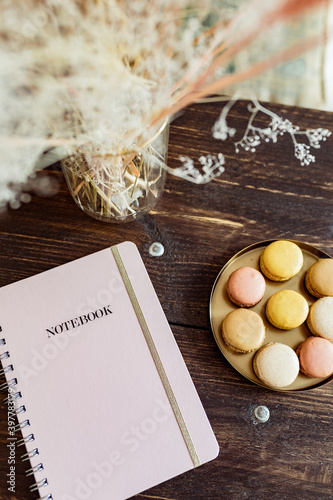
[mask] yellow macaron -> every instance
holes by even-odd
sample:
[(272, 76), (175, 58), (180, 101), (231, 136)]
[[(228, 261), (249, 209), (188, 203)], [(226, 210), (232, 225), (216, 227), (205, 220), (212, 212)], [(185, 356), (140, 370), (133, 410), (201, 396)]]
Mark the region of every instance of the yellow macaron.
[(260, 257), (260, 268), (264, 275), (269, 279), (275, 281), (285, 281), (296, 275), (301, 269), (303, 265), (303, 255), (301, 250), (298, 245), (290, 241), (284, 240), (278, 240), (266, 246)]
[(277, 328), (285, 330), (290, 330), (299, 326), (306, 320), (309, 310), (308, 304), (305, 298), (297, 292), (292, 290), (282, 290), (275, 293), (268, 299), (266, 306), (266, 315), (269, 322)]

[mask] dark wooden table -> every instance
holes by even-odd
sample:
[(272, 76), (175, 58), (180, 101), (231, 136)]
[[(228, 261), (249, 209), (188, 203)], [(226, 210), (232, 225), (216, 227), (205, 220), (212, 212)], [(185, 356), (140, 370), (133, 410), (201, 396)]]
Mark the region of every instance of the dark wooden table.
[[(59, 191), (51, 197), (33, 196), (32, 201), (17, 210), (10, 210), (0, 216), (0, 287), (125, 240), (132, 240), (139, 249), (220, 444), (219, 458), (136, 497), (144, 499), (187, 500), (199, 499), (304, 500), (333, 499), (333, 382), (309, 391), (292, 393), (275, 392), (256, 385), (244, 378), (230, 365), (219, 351), (211, 331), (208, 310), (210, 293), (217, 274), (231, 256), (246, 246), (265, 239), (286, 238), (307, 242), (333, 255), (333, 135), (315, 153), (316, 163), (303, 167), (294, 156), (291, 138), (286, 135), (275, 144), (261, 145), (255, 153), (236, 153), (231, 139), (224, 142), (212, 139), (211, 128), (222, 106), (221, 102), (191, 106), (171, 124), (168, 165), (177, 167), (179, 154), (197, 158), (202, 154), (223, 152), (226, 158), (226, 169), (220, 178), (205, 185), (196, 185), (169, 175), (163, 196), (153, 211), (137, 221), (122, 225), (101, 223), (87, 216), (72, 201), (60, 171), (54, 168), (50, 174)], [(31, 480), (24, 475), (25, 465), (18, 460), (16, 466), (16, 494), (8, 492), (7, 412), (5, 405), (1, 404), (0, 421), (0, 500), (31, 500), (36, 497), (28, 492)], [(332, 114), (318, 111), (269, 105), (271, 109), (303, 128), (332, 127)], [(240, 102), (231, 111), (231, 122), (241, 135), (246, 127), (246, 103)], [(266, 405), (270, 411), (269, 422), (255, 424), (252, 415), (255, 405)], [(152, 257), (148, 251), (150, 243), (160, 241), (166, 250), (162, 257)]]

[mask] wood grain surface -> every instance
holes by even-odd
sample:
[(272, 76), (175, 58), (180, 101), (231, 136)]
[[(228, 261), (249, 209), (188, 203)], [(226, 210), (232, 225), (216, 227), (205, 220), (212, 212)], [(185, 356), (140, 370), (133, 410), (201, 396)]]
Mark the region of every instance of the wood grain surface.
[[(185, 155), (197, 161), (200, 155), (224, 153), (226, 160), (225, 171), (219, 178), (204, 185), (196, 185), (169, 175), (162, 198), (151, 212), (134, 222), (126, 224), (108, 224), (97, 221), (84, 214), (71, 199), (61, 172), (56, 166), (40, 174), (41, 183), (46, 175), (51, 179), (54, 195), (47, 197), (33, 193), (31, 202), (16, 210), (9, 210), (0, 215), (0, 287), (125, 240), (132, 240), (138, 247), (219, 442), (220, 452), (218, 459), (134, 497), (139, 499), (192, 500), (198, 499), (255, 500), (326, 500), (333, 498), (333, 382), (313, 390), (294, 393), (280, 393), (259, 387), (241, 376), (224, 358), (218, 349), (211, 331), (208, 310), (210, 294), (216, 276), (230, 257), (244, 247), (258, 241), (279, 238), (294, 239), (312, 244), (333, 256), (333, 135), (315, 152), (316, 162), (303, 167), (295, 157), (291, 138), (286, 134), (275, 143), (260, 145), (255, 153), (244, 152), (236, 153), (231, 139), (224, 141), (213, 139), (211, 129), (222, 108), (221, 102), (192, 105), (171, 124), (168, 165), (173, 168), (179, 166), (178, 156)], [(8, 491), (7, 408), (1, 403), (0, 418), (0, 500), (33, 500), (37, 496), (28, 492), (33, 480), (25, 476), (26, 463), (22, 463), (17, 452), (15, 494)], [(321, 127), (333, 129), (332, 114), (314, 110), (268, 105), (270, 109), (304, 129)], [(237, 129), (236, 140), (244, 133), (247, 121), (246, 102), (238, 102), (230, 112), (230, 125)], [(252, 416), (253, 408), (260, 404), (270, 408), (269, 422), (256, 424)], [(151, 242), (160, 241), (166, 249), (163, 257), (152, 257), (148, 250)]]

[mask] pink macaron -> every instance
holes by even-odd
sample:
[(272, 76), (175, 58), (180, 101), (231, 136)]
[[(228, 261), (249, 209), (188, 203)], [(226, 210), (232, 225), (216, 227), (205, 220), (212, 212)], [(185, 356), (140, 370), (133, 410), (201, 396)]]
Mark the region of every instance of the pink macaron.
[(333, 345), (329, 340), (319, 337), (310, 337), (297, 346), (296, 353), (299, 359), (301, 372), (308, 377), (312, 377), (316, 378), (327, 377), (333, 374)]
[(257, 304), (263, 297), (266, 287), (266, 283), (262, 274), (256, 269), (249, 267), (241, 267), (231, 273), (227, 282), (227, 292), (230, 300), (237, 305), (241, 307), (251, 307)]

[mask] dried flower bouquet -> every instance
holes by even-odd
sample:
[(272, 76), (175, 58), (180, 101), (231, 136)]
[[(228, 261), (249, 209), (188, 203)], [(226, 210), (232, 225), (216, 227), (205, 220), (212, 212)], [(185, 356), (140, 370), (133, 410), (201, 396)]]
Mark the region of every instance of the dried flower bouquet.
[[(0, 27), (0, 189), (0, 204), (17, 204), (22, 186), (37, 168), (63, 159), (68, 183), (72, 186), (72, 194), (79, 204), (88, 204), (98, 217), (122, 218), (135, 215), (140, 209), (140, 200), (147, 197), (151, 191), (158, 195), (165, 171), (165, 146), (162, 152), (151, 142), (162, 126), (182, 109), (196, 100), (220, 91), (301, 52), (306, 48), (320, 41), (322, 34), (273, 54), (268, 52), (267, 58), (235, 74), (229, 71), (234, 56), (249, 45), (264, 31), (326, 1), (319, 0), (249, 0), (232, 15), (222, 0), (91, 0), (3, 0)], [(147, 180), (147, 173), (153, 166), (156, 170), (155, 177)], [(213, 160), (205, 159), (204, 166), (208, 168)], [(221, 173), (223, 161), (219, 158), (220, 169), (215, 172)], [(211, 170), (204, 180), (209, 180), (213, 175)]]

